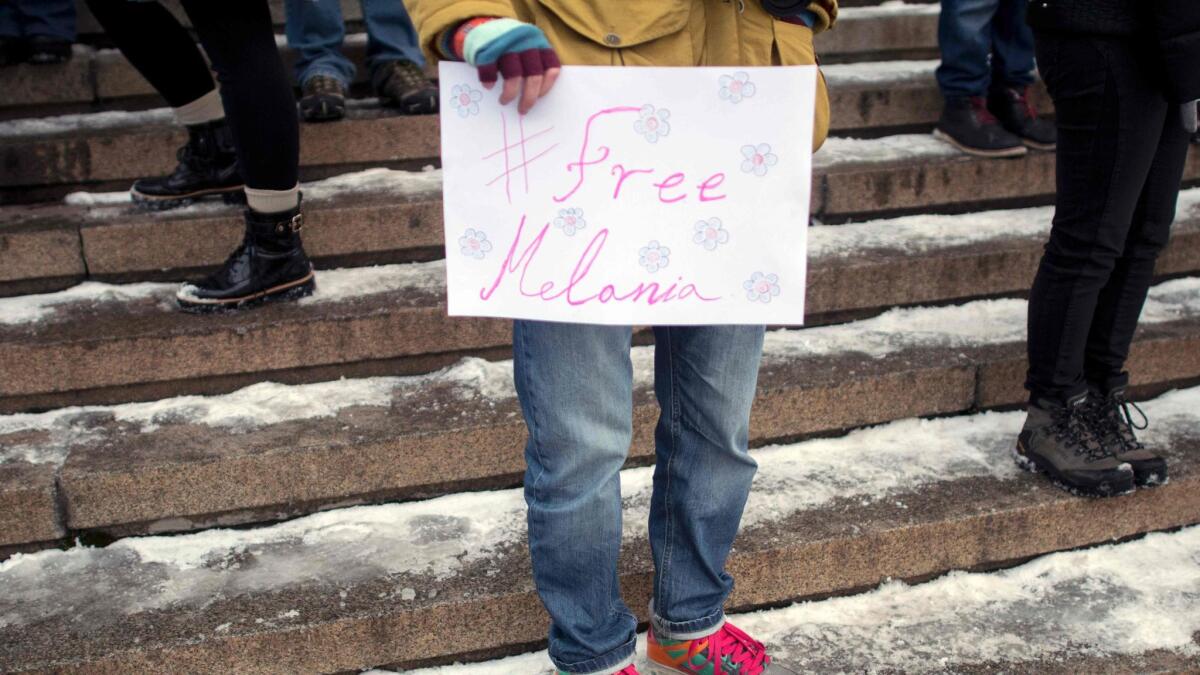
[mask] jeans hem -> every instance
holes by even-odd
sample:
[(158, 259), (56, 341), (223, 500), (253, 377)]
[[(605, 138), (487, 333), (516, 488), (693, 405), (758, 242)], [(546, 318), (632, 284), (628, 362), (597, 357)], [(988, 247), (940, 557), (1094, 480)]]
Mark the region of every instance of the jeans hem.
[(605, 654), (584, 661), (572, 663), (565, 663), (551, 657), (551, 660), (557, 669), (573, 675), (613, 675), (633, 664), (636, 650), (636, 637)]
[(691, 640), (701, 638), (719, 631), (726, 621), (723, 609), (719, 608), (713, 613), (697, 619), (676, 622), (663, 619), (654, 609), (653, 602), (651, 602), (650, 609), (651, 625), (657, 637), (672, 640)]
[(339, 81), (345, 89), (349, 89), (350, 83), (346, 78), (343, 73), (331, 68), (315, 67), (304, 72), (301, 78), (297, 78), (302, 89), (309, 80), (317, 76), (323, 76), (330, 77)]

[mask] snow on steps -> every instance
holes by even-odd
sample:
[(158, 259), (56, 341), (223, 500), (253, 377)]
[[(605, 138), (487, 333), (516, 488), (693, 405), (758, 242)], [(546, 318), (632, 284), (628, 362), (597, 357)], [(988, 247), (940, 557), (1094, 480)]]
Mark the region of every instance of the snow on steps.
[[(276, 525), (246, 530), (216, 530), (172, 537), (128, 538), (102, 549), (82, 547), (15, 556), (0, 566), (0, 666), (8, 670), (71, 672), (329, 672), (516, 647), (543, 639), (546, 622), (530, 584), (520, 490), (449, 495), (429, 501), (338, 509)], [(1200, 521), (1200, 388), (1173, 392), (1143, 406), (1153, 423), (1144, 438), (1168, 455), (1173, 479), (1168, 485), (1105, 501), (1076, 498), (1014, 467), (1008, 453), (1023, 416), (1016, 412), (897, 422), (842, 437), (754, 450), (760, 468), (729, 568), (739, 581), (729, 604), (737, 609), (869, 587), (888, 579), (918, 579), (950, 570), (986, 566)], [(646, 606), (651, 565), (644, 539), (652, 468), (634, 468), (622, 472), (627, 543), (620, 570), (628, 605), (640, 614)], [(853, 599), (843, 599), (842, 625), (860, 641), (876, 635)], [(1190, 628), (1142, 626), (1130, 639), (1161, 632), (1159, 646), (1179, 647)], [(1118, 606), (1130, 593), (1101, 580), (1074, 587), (1077, 594), (1104, 594)], [(893, 613), (936, 609), (928, 592), (925, 602), (904, 609), (895, 584), (878, 593)], [(1173, 578), (1179, 592), (1163, 610), (1196, 602), (1191, 574)], [(1172, 555), (1149, 566), (1186, 563), (1196, 534), (1182, 533), (1189, 554), (1156, 547), (1146, 555)], [(987, 599), (984, 583), (957, 616), (992, 618), (976, 604)], [(808, 631), (806, 640), (825, 636), (812, 609), (796, 608)], [(971, 578), (958, 575), (937, 583), (972, 588)], [(1015, 599), (1053, 611), (1032, 592)], [(1053, 585), (1060, 577), (1043, 567), (1042, 583)], [(1003, 598), (992, 597), (989, 608), (1004, 610)]]
[[(524, 429), (511, 383), (511, 363), (468, 359), (449, 369), (423, 376), (339, 380), (295, 387), (265, 382), (221, 397), (184, 397), (106, 407), (75, 408), (0, 417), (0, 491), (9, 495), (11, 509), (0, 511), (0, 545), (28, 544), (62, 537), (66, 531), (99, 530), (116, 534), (171, 531), (284, 518), (335, 505), (391, 498), (412, 498), (461, 489), (511, 484), (519, 480)], [(773, 331), (767, 337), (751, 431), (754, 444), (900, 419), (1015, 404), (1022, 399), (1024, 303), (1018, 300), (996, 300), (934, 309), (898, 309), (864, 321), (797, 331)], [(1130, 364), (1136, 383), (1160, 389), (1166, 383), (1200, 377), (1200, 277), (1162, 283), (1153, 290)], [(635, 461), (650, 461), (656, 411), (651, 386), (652, 347), (634, 348), (636, 386), (633, 455)], [(55, 514), (55, 503), (65, 504), (65, 514)]]
[[(506, 322), (481, 319), (450, 319), (444, 315), (440, 262), (319, 273), (317, 297), (301, 303), (269, 306), (250, 312), (201, 319), (177, 313), (170, 299), (175, 287), (170, 284), (134, 284), (121, 286), (87, 283), (61, 293), (0, 299), (0, 363), (7, 376), (0, 385), (0, 410), (11, 411), (86, 403), (158, 398), (181, 393), (226, 391), (261, 379), (261, 372), (295, 381), (379, 372), (385, 360), (425, 358), (406, 366), (407, 372), (428, 371), (451, 361), (447, 354), (508, 346), (509, 332)], [(817, 316), (1026, 290), (1036, 263), (1049, 210), (1037, 209), (953, 217), (925, 216), (844, 226), (812, 228), (814, 249), (809, 278), (809, 309)], [(1200, 192), (1187, 192), (1182, 202), (1181, 221), (1159, 273), (1192, 273), (1200, 259), (1200, 220), (1196, 213)], [(51, 381), (43, 376), (47, 371), (58, 375)], [(347, 371), (313, 370), (323, 366)], [(129, 388), (154, 384), (159, 389)]]
[[(17, 66), (0, 69), (0, 90), (5, 92), (4, 104), (0, 108), (0, 115), (9, 115), (14, 107), (24, 115), (53, 107), (96, 105), (121, 105), (131, 98), (158, 97), (153, 89), (115, 49), (99, 49), (77, 44), (73, 60), (60, 66)], [(894, 58), (898, 54), (933, 54), (936, 47), (937, 4), (909, 4), (890, 2), (876, 7), (847, 7), (840, 10), (838, 29), (818, 36), (816, 46), (823, 61), (829, 63), (868, 58)], [(363, 32), (346, 35), (342, 51), (358, 66), (359, 82), (365, 82), (368, 70), (365, 66), (366, 36)], [(99, 27), (84, 8), (79, 20), (81, 34), (99, 32)], [(351, 1), (347, 6), (345, 18), (352, 22), (360, 21), (360, 5)], [(281, 53), (289, 66), (295, 57), (294, 53), (286, 49), (286, 40), (279, 35)]]
[[(912, 586), (892, 581), (869, 593), (732, 616), (731, 621), (766, 643), (774, 659), (789, 661), (806, 672), (877, 672), (920, 673), (967, 672), (1076, 673), (1183, 672), (1200, 663), (1200, 526), (1171, 533), (1154, 533), (1135, 541), (1047, 555), (1018, 567), (993, 573), (952, 573), (936, 580)], [(491, 661), (407, 671), (407, 675), (550, 675), (554, 673), (545, 651)], [(639, 637), (638, 654), (646, 654), (644, 634)], [(365, 675), (389, 675), (387, 671), (373, 670)]]

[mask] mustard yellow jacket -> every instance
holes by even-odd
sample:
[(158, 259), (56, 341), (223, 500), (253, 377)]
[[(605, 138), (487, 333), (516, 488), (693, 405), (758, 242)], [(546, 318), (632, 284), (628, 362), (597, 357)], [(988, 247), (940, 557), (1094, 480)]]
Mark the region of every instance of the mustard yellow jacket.
[[(441, 57), (435, 45), (442, 33), (475, 16), (511, 17), (541, 27), (565, 65), (684, 66), (722, 66), (815, 65), (813, 34), (830, 28), (836, 19), (838, 0), (814, 0), (807, 6), (819, 19), (813, 29), (773, 19), (757, 0), (404, 0), (420, 34), (424, 50), (433, 61)], [(829, 101), (824, 79), (819, 77), (814, 135), (814, 150), (824, 142), (829, 126)]]

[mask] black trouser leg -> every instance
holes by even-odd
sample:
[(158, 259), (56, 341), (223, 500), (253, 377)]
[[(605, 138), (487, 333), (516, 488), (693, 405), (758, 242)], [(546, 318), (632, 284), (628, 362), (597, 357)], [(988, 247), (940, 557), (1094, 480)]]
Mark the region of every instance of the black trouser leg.
[(189, 33), (167, 9), (158, 2), (135, 2), (128, 0), (86, 0), (89, 9), (125, 57), (172, 107), (181, 107), (213, 91), (215, 87), (208, 65)]
[(1098, 370), (1121, 372), (1155, 261), (1172, 219), (1184, 155), (1175, 148), (1178, 135), (1168, 127), (1179, 124), (1158, 83), (1149, 49), (1131, 39), (1037, 33), (1038, 64), (1055, 105), (1058, 130), (1056, 211), (1051, 234), (1031, 291), (1028, 332), (1029, 370), (1026, 384), (1033, 398), (1048, 397), (1061, 400), (1086, 390), (1085, 359)]
[(248, 188), (272, 190), (289, 190), (298, 183), (299, 131), (294, 94), (275, 43), (272, 22), (266, 0), (183, 0), (183, 4), (216, 71), (227, 119), (232, 129), (242, 175)]

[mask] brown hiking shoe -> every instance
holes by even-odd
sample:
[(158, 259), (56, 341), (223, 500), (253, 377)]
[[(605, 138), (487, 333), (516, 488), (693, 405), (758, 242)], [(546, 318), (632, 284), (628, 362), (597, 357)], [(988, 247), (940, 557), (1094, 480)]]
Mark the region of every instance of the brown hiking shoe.
[[(1137, 405), (1126, 398), (1126, 390), (1124, 386), (1112, 389), (1106, 396), (1097, 392), (1092, 392), (1089, 397), (1089, 405), (1095, 432), (1108, 446), (1116, 449), (1115, 458), (1119, 461), (1129, 464), (1134, 472), (1136, 485), (1149, 486), (1164, 484), (1169, 479), (1166, 460), (1145, 447), (1136, 436), (1134, 430), (1144, 430), (1148, 425), (1148, 418)], [(1141, 425), (1133, 424), (1131, 408), (1141, 417)]]
[(1076, 494), (1092, 496), (1109, 496), (1127, 493), (1134, 489), (1134, 472), (1130, 465), (1116, 458), (1114, 448), (1106, 445), (1096, 433), (1088, 404), (1088, 396), (1086, 392), (1073, 397), (1064, 404), (1046, 399), (1040, 399), (1028, 407), (1028, 415), (1014, 451), (1014, 458), (1019, 467), (1037, 473), (1045, 473), (1058, 485)]
[(438, 109), (438, 91), (436, 85), (428, 79), (422, 69), (415, 63), (404, 60), (398, 60), (381, 65), (372, 75), (372, 83), (382, 105), (399, 109), (402, 113), (410, 115), (436, 113)]
[(300, 103), (301, 116), (307, 122), (318, 122), (340, 120), (345, 116), (346, 105), (345, 100), (346, 89), (342, 82), (333, 77), (322, 75), (315, 75), (306, 80), (303, 84), (303, 91)]

